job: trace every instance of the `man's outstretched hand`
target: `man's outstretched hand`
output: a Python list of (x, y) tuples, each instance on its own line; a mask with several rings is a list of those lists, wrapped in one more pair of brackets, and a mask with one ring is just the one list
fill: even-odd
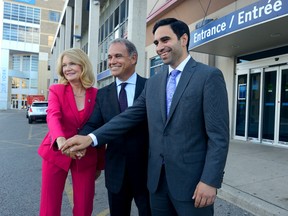
[(91, 136), (86, 136), (76, 135), (66, 140), (66, 142), (61, 147), (60, 149), (62, 152), (63, 153), (67, 150), (74, 152), (85, 149), (90, 146), (93, 141), (90, 137)]

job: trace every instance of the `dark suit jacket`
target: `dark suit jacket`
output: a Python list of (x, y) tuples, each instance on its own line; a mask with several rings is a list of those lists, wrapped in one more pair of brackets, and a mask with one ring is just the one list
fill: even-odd
[(99, 145), (106, 143), (133, 127), (148, 117), (149, 139), (148, 182), (148, 187), (151, 193), (156, 191), (158, 185), (163, 159), (165, 162), (165, 166), (167, 183), (172, 196), (177, 200), (190, 201), (196, 186), (200, 180), (209, 185), (219, 188), (222, 182), (224, 169), (228, 152), (229, 136), (229, 123), (228, 100), (225, 82), (221, 71), (217, 69), (197, 62), (191, 58), (186, 65), (183, 71), (173, 98), (169, 115), (166, 119), (166, 104), (165, 99), (167, 78), (168, 70), (161, 72), (150, 78), (147, 82), (144, 90), (132, 107), (131, 107), (104, 126), (93, 132), (97, 138)]
[[(148, 134), (147, 121), (144, 121), (131, 130), (127, 133), (110, 142), (107, 146), (106, 154), (105, 173), (105, 180), (107, 189), (116, 194), (121, 188), (125, 172), (130, 179), (130, 182), (134, 188), (134, 191), (143, 192), (146, 187), (147, 189), (147, 177), (148, 143)], [(118, 100), (116, 82), (115, 82), (99, 90), (97, 95), (95, 108), (89, 120), (80, 133), (83, 134), (87, 134), (111, 120), (112, 118), (120, 113), (120, 109)], [(137, 75), (134, 101), (140, 95), (145, 85), (146, 79)]]

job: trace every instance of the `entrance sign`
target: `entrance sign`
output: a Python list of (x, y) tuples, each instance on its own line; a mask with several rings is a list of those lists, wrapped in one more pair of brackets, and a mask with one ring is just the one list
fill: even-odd
[(191, 32), (190, 35), (190, 41), (189, 50), (202, 44), (224, 36), (240, 30), (246, 28), (251, 27), (255, 25), (285, 16), (288, 16), (288, 0), (260, 0), (260, 1), (245, 7), (223, 17), (209, 23), (201, 28)]

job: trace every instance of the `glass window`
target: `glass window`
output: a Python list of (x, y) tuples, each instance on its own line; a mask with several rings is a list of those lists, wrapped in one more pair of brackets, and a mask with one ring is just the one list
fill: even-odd
[(16, 55), (13, 55), (12, 58), (12, 69), (15, 70), (20, 71), (20, 56)]
[(4, 23), (3, 26), (3, 39), (6, 40), (10, 40), (11, 33), (10, 24)]
[(29, 79), (21, 79), (22, 81), (22, 88), (29, 88)]
[(129, 0), (126, 0), (127, 4), (126, 2), (126, 19), (128, 17), (129, 11)]
[(247, 90), (246, 92), (247, 79), (247, 75), (239, 75), (238, 78), (238, 85), (237, 92), (238, 98), (237, 96), (237, 100), (236, 123), (236, 130), (235, 134), (239, 136), (245, 136), (245, 128), (246, 118), (245, 120), (246, 112), (246, 98)]
[(26, 14), (27, 10), (27, 7), (25, 6), (20, 5), (19, 12), (19, 21), (26, 22), (27, 12)]
[(31, 86), (29, 87), (34, 88), (36, 88), (37, 90), (38, 86), (38, 82), (37, 79), (31, 79)]
[(288, 69), (283, 69), (282, 71), (281, 92), (281, 96), (280, 113), (279, 132), (279, 140), (282, 141), (288, 142)]
[(126, 17), (126, 1), (125, 0), (121, 3), (120, 8), (120, 23), (124, 22)]
[(34, 21), (33, 16), (33, 8), (29, 7), (27, 7), (27, 13), (26, 22), (31, 23), (33, 23), (33, 19)]
[(33, 32), (33, 31), (31, 27), (26, 27), (26, 42), (31, 43), (32, 43), (33, 35), (32, 36)]
[(39, 8), (35, 8), (29, 7), (23, 5), (13, 4), (5, 2), (4, 3), (4, 19), (6, 19), (18, 21), (31, 23), (40, 24), (40, 10)]
[(118, 28), (119, 24), (119, 8), (118, 6), (114, 13), (114, 29)]
[(104, 39), (104, 25), (102, 25), (100, 31), (100, 36), (99, 39), (100, 37), (100, 41), (101, 43)]
[(18, 41), (22, 42), (35, 43), (39, 44), (39, 29), (37, 28), (27, 27), (19, 25), (3, 23), (3, 39), (6, 40)]
[(150, 62), (150, 77), (156, 74), (161, 71), (164, 65), (162, 60), (159, 56), (155, 56), (157, 57), (151, 59)]
[(39, 29), (33, 28), (33, 43), (38, 44), (39, 42)]
[(101, 24), (102, 24), (99, 30), (99, 39), (98, 60), (98, 69), (99, 73), (100, 73), (107, 69), (107, 55), (108, 43), (112, 40), (116, 38), (127, 38), (127, 25), (128, 25), (127, 21), (128, 7), (127, 9), (128, 0), (123, 0), (118, 4), (120, 4), (115, 10), (109, 17), (107, 20), (103, 20)]
[(13, 24), (11, 26), (11, 35), (10, 39), (13, 41), (17, 41), (18, 30), (18, 26)]
[(40, 24), (40, 9), (38, 8), (34, 8), (34, 21), (32, 21), (36, 24)]
[(22, 65), (22, 71), (30, 71), (30, 56), (23, 56)]
[(88, 54), (88, 43), (85, 43), (83, 47), (82, 48), (83, 51), (87, 54)]
[(38, 71), (38, 56), (36, 55), (32, 55), (31, 58), (31, 71)]
[(108, 34), (112, 33), (113, 31), (113, 14), (112, 14), (109, 19), (109, 30)]
[(55, 11), (49, 11), (49, 21), (58, 22), (59, 22), (60, 18), (60, 13)]
[(12, 14), (11, 19), (14, 20), (18, 21), (19, 7), (19, 5), (13, 4), (12, 5)]
[[(12, 78), (12, 88), (17, 88), (17, 84), (16, 83), (15, 78)], [(12, 94), (11, 97), (12, 99)]]
[(123, 23), (120, 27), (120, 37), (123, 38), (127, 38), (127, 27), (128, 23), (126, 22), (127, 23)]
[(104, 37), (105, 39), (108, 35), (108, 18), (105, 22), (105, 32)]
[[(259, 130), (259, 120), (260, 104), (260, 100), (261, 80), (261, 76), (260, 72), (258, 73), (251, 73), (250, 78), (249, 94), (248, 113), (248, 137), (258, 138)], [(242, 97), (245, 98), (245, 91), (242, 90), (243, 94)], [(239, 92), (238, 95), (240, 94)]]
[(4, 19), (9, 19), (10, 21), (11, 17), (11, 3), (4, 2)]
[(26, 31), (25, 30), (25, 26), (19, 26), (18, 33), (18, 41), (23, 42), (25, 41), (25, 35)]
[(276, 98), (276, 88), (277, 70), (269, 70), (266, 72), (265, 70), (264, 76), (263, 91), (264, 89), (263, 96), (263, 118), (262, 137), (263, 139), (274, 140), (275, 110), (276, 102), (275, 104)]

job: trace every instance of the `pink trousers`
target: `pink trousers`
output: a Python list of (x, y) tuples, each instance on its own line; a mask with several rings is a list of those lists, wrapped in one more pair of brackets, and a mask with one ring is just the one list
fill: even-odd
[[(68, 173), (64, 170), (53, 164), (43, 159), (42, 166), (42, 184), (41, 191), (40, 212), (39, 216), (60, 216), (61, 214), (62, 198), (66, 180)], [(78, 170), (76, 164), (75, 160), (72, 160), (70, 168), (71, 173), (72, 177), (73, 195), (73, 200), (74, 204), (73, 209), (73, 216), (91, 216), (93, 209), (93, 203), (95, 188), (96, 166), (91, 166), (84, 170)]]

